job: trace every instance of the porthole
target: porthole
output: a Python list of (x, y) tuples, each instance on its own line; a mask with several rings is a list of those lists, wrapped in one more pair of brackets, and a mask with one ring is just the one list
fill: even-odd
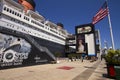
[(16, 11), (15, 14), (16, 15), (17, 15)]
[(4, 7), (4, 10), (6, 10), (6, 7)]
[(12, 11), (12, 14), (14, 14), (14, 11)]
[(10, 10), (10, 14), (12, 11), (13, 10)]
[(7, 8), (7, 13), (9, 10), (9, 8)]

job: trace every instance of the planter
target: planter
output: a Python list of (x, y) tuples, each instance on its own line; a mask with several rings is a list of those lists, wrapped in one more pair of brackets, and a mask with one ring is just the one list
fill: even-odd
[(115, 74), (116, 80), (120, 80), (120, 66), (114, 66), (115, 72)]
[(115, 73), (114, 64), (107, 64), (107, 69), (108, 77), (113, 78), (115, 78)]
[[(114, 71), (116, 70), (114, 69), (119, 67), (113, 67), (115, 66), (119, 66), (120, 64), (120, 50), (108, 50), (108, 52), (105, 56), (105, 59), (107, 64), (107, 68), (108, 76), (114, 78), (115, 78), (116, 75), (117, 77), (117, 72), (120, 72), (120, 71), (116, 71), (118, 70)], [(120, 80), (119, 78), (118, 80)], [(119, 74), (119, 76), (120, 76), (120, 75)]]

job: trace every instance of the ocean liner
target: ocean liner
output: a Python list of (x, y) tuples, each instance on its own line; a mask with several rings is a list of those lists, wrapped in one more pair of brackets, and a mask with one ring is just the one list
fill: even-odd
[(54, 55), (54, 53), (60, 53), (64, 54), (65, 49), (65, 45), (66, 39), (69, 33), (59, 25), (56, 24), (50, 21), (45, 20), (45, 18), (36, 11), (35, 10), (35, 4), (33, 0), (17, 0), (19, 1), (11, 0), (0, 0), (0, 67), (12, 66), (16, 66), (29, 64), (34, 63), (48, 63), (52, 61), (55, 61), (56, 59)]

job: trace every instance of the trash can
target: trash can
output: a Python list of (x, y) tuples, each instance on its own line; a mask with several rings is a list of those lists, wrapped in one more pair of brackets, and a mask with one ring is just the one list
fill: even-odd
[(106, 64), (107, 66), (107, 71), (108, 77), (113, 78), (115, 78), (115, 73), (114, 64)]
[(116, 74), (115, 73), (116, 80), (120, 80), (120, 66), (114, 66), (115, 70), (115, 72)]

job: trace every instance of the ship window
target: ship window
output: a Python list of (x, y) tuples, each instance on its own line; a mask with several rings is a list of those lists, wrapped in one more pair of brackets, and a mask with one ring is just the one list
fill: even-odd
[(15, 11), (15, 16), (17, 14)]
[(28, 18), (24, 16), (24, 18), (25, 20), (29, 21), (29, 18)]
[(26, 20), (26, 17), (23, 18)]
[(19, 16), (19, 13), (16, 15)]
[(7, 13), (9, 10), (9, 8), (7, 8)]
[(12, 13), (12, 10), (10, 8), (10, 13)]
[(4, 7), (4, 10), (6, 10), (6, 7)]
[(47, 26), (48, 26), (48, 24), (44, 24)]
[(18, 13), (17, 16), (21, 17), (21, 14)]
[(14, 11), (12, 11), (12, 14), (14, 14)]
[(11, 8), (9, 12), (11, 13), (12, 12)]
[(21, 14), (18, 16), (21, 17)]

